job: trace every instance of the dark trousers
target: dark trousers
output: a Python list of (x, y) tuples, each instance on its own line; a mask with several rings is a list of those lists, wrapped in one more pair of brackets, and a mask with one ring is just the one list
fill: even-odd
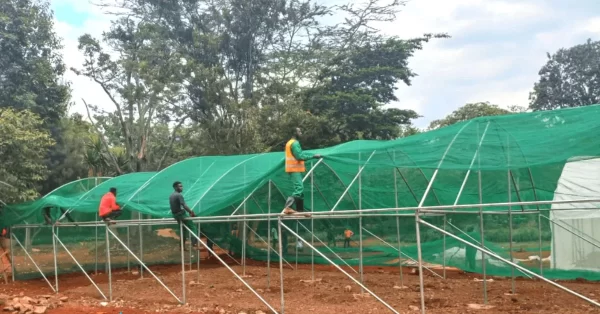
[(350, 240), (351, 242), (350, 238), (345, 238), (344, 243), (344, 248), (346, 248), (350, 247)]
[(110, 213), (100, 217), (104, 220), (108, 219), (112, 219), (112, 220), (116, 219), (122, 214), (122, 210), (115, 210), (111, 212)]
[[(196, 234), (197, 234), (197, 230), (196, 226), (193, 222), (188, 220), (184, 220), (187, 216), (185, 212), (180, 212), (182, 213), (173, 214), (173, 216), (178, 223), (186, 226)], [(186, 228), (183, 228), (183, 232), (180, 236), (182, 241), (185, 243), (185, 242), (187, 238), (188, 232)], [(198, 245), (198, 241), (196, 237), (192, 236), (191, 237), (191, 241), (193, 246), (197, 246)]]

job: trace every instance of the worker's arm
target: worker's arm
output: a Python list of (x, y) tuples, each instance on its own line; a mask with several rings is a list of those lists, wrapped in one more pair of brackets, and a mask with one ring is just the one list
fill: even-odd
[(116, 197), (114, 197), (109, 200), (111, 200), (110, 202), (110, 206), (111, 210), (119, 210), (120, 208), (120, 207), (117, 203), (116, 201)]
[(299, 142), (297, 140), (292, 143), (291, 148), (292, 153), (296, 159), (297, 160), (303, 161), (315, 158), (319, 158), (321, 156), (317, 155), (314, 155), (303, 151)]
[(179, 200), (181, 205), (190, 215), (190, 216), (194, 217), (195, 215), (193, 211), (189, 208), (184, 199), (183, 195), (179, 194)]

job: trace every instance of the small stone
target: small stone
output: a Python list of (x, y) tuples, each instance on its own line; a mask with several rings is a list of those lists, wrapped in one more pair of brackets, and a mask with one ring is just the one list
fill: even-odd
[(15, 308), (13, 306), (9, 305), (9, 306), (4, 307), (4, 311), (10, 312), (15, 311)]
[(392, 288), (395, 289), (399, 289), (400, 290), (408, 288), (405, 286), (398, 286), (396, 285)]
[(65, 297), (61, 297), (59, 300), (62, 302), (67, 302), (68, 301), (68, 297), (64, 296)]
[(236, 292), (241, 292), (244, 290), (241, 289), (237, 289)]
[(34, 300), (32, 298), (25, 296), (26, 297), (22, 297), (20, 301), (23, 304), (28, 304), (33, 303)]
[(256, 292), (259, 293), (264, 293), (264, 290), (262, 289), (256, 289)]
[(106, 307), (108, 304), (108, 302), (101, 302), (100, 305), (104, 307)]
[(480, 310), (485, 309), (490, 309), (494, 307), (495, 306), (490, 305), (474, 304), (469, 304), (466, 306), (470, 309)]
[(230, 307), (230, 308), (234, 305), (230, 303), (229, 305), (228, 303), (228, 307)]
[(419, 308), (417, 306), (411, 305), (410, 304), (409, 309), (412, 311), (419, 311)]
[(244, 311), (240, 311), (240, 312), (237, 313), (239, 314), (246, 314), (248, 313)]
[(220, 310), (219, 308), (219, 314), (225, 314), (226, 310), (225, 312), (225, 309), (221, 308)]
[(36, 314), (44, 314), (46, 312), (47, 308), (48, 307), (42, 306), (35, 306), (33, 310), (33, 313)]
[(254, 312), (256, 313), (254, 314), (266, 314), (266, 313), (260, 310), (258, 310)]
[(349, 292), (353, 291), (352, 290), (352, 287), (349, 285), (348, 285), (344, 287), (344, 291)]

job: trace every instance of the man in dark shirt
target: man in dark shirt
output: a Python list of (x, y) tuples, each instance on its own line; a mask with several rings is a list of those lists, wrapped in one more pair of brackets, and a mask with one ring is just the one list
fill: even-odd
[[(182, 194), (183, 188), (181, 182), (178, 181), (172, 184), (175, 191), (170, 195), (169, 200), (171, 210), (172, 214), (175, 219), (179, 224), (183, 224), (189, 228), (194, 234), (198, 234), (196, 226), (193, 222), (188, 220), (183, 220), (187, 217), (186, 212), (187, 211), (191, 217), (195, 217), (194, 212), (189, 208), (185, 202)], [(191, 236), (192, 245), (195, 249), (199, 249), (197, 237)], [(182, 235), (181, 233), (181, 241), (185, 242), (188, 231), (184, 227)], [(185, 246), (183, 248), (187, 250)]]
[[(47, 225), (51, 225), (53, 224), (52, 215), (52, 211), (53, 207), (49, 206), (43, 208), (42, 213), (45, 221)], [(64, 215), (71, 223), (75, 223), (75, 221), (70, 214), (70, 212), (61, 207), (58, 207), (63, 216)], [(58, 219), (55, 223), (55, 224), (59, 224), (59, 223)]]

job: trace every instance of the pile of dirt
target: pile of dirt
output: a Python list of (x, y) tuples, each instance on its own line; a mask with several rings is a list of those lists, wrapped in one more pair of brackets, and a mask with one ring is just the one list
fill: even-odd
[(43, 314), (48, 311), (46, 310), (58, 308), (68, 301), (68, 297), (62, 296), (41, 295), (34, 298), (25, 295), (21, 293), (17, 296), (11, 296), (4, 294), (0, 294), (0, 302), (3, 306), (3, 311), (18, 314)]

